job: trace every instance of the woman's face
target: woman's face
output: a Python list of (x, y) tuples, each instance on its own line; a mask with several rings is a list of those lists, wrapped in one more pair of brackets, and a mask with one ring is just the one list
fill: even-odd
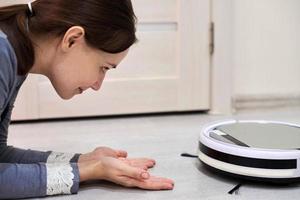
[(51, 71), (48, 76), (51, 82), (59, 96), (64, 99), (70, 99), (76, 95), (83, 93), (86, 90), (91, 88), (96, 91), (100, 89), (106, 74), (110, 69), (115, 69), (126, 56), (129, 50), (116, 54), (111, 54), (89, 47), (86, 43), (84, 39), (76, 38), (75, 42), (71, 40), (66, 43), (66, 50), (64, 50), (64, 44), (61, 44), (62, 50), (57, 51), (56, 55), (52, 63)]

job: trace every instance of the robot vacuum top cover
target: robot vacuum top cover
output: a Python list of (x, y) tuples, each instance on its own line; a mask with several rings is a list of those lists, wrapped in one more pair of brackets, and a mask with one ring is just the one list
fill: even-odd
[(271, 121), (245, 120), (232, 120), (221, 122), (206, 126), (202, 130), (200, 135), (198, 157), (207, 166), (218, 171), (241, 178), (255, 180), (279, 183), (286, 183), (300, 181), (300, 167), (299, 163), (300, 159), (300, 127), (299, 125), (282, 122)]

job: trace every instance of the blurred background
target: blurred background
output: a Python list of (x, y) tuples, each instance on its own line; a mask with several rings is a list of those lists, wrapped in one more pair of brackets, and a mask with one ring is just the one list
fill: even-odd
[[(201, 111), (213, 114), (228, 114), (245, 110), (262, 109), (272, 109), (285, 107), (300, 108), (300, 1), (295, 0), (132, 0), (138, 20), (138, 33), (139, 43), (133, 46), (127, 58), (116, 70), (109, 73), (100, 92), (89, 91), (69, 101), (60, 100), (48, 80), (44, 77), (30, 75), (19, 94), (15, 107), (13, 116), (14, 120), (41, 119), (117, 115), (151, 113)], [(1, 0), (0, 6), (18, 3), (28, 3), (23, 0)]]

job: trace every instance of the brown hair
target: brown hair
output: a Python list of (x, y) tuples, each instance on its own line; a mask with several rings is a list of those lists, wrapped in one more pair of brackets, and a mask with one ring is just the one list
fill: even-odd
[(32, 3), (33, 13), (30, 12), (27, 4), (21, 4), (4, 7), (0, 7), (0, 27), (6, 34), (16, 53), (18, 61), (18, 74), (23, 75), (28, 74), (34, 63), (34, 50), (30, 34), (42, 36), (63, 36), (66, 31), (71, 27), (76, 25), (81, 26), (85, 29), (85, 37), (87, 44), (93, 47), (109, 53), (119, 53), (127, 49), (137, 41), (135, 33), (136, 31), (136, 19), (132, 5), (131, 0), (38, 0)]

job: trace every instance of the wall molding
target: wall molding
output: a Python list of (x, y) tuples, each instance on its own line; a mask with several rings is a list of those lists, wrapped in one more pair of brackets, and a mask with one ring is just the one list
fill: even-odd
[(263, 109), (267, 109), (295, 107), (300, 107), (300, 95), (299, 93), (297, 94), (278, 94), (258, 95), (238, 95), (233, 98), (233, 105), (236, 111), (245, 110)]

